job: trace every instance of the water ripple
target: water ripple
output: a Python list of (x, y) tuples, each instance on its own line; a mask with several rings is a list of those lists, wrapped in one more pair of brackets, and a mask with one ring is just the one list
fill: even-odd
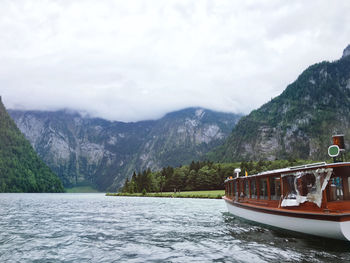
[(227, 212), (223, 200), (209, 200), (187, 199), (106, 197), (102, 194), (0, 194), (0, 262), (343, 262), (350, 261), (350, 243), (306, 236), (256, 225), (237, 219)]

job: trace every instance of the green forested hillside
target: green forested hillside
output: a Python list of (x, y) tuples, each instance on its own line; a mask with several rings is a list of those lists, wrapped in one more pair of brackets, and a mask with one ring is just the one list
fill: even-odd
[(190, 165), (175, 168), (173, 167), (166, 167), (159, 171), (144, 170), (143, 172), (133, 175), (130, 181), (127, 178), (121, 191), (128, 193), (155, 192), (187, 191), (208, 190), (213, 190), (224, 189), (224, 182), (227, 177), (232, 176), (234, 169), (240, 167), (241, 169), (241, 176), (244, 176), (246, 171), (249, 174), (255, 174), (264, 171), (288, 167), (310, 163), (310, 161), (300, 160), (279, 160), (275, 161), (263, 161), (253, 162), (253, 161), (237, 163), (214, 163), (209, 161), (197, 162), (192, 161)]
[(350, 142), (350, 56), (344, 56), (335, 62), (323, 62), (311, 66), (300, 75), (297, 80), (288, 86), (282, 94), (241, 119), (235, 127), (224, 145), (218, 148), (208, 156), (215, 161), (264, 160), (269, 160), (295, 158), (321, 160), (327, 157), (327, 149), (331, 142), (332, 135), (336, 133), (344, 133), (346, 142)]
[(14, 122), (8, 114), (0, 98), (0, 192), (63, 192), (63, 187), (61, 182), (57, 176), (40, 160), (30, 144), (16, 126)]
[(229, 134), (241, 115), (222, 113), (200, 108), (189, 108), (167, 114), (158, 120), (142, 121), (131, 123), (120, 122), (82, 116), (76, 112), (66, 111), (49, 112), (9, 110), (11, 116), (19, 128), (31, 143), (38, 154), (43, 160), (61, 179), (65, 187), (91, 186), (101, 191), (108, 189), (115, 191), (120, 188), (127, 177), (131, 177), (133, 171), (141, 171), (149, 168), (153, 170), (168, 166), (176, 166), (188, 164), (193, 160), (198, 160), (206, 153), (222, 143)]

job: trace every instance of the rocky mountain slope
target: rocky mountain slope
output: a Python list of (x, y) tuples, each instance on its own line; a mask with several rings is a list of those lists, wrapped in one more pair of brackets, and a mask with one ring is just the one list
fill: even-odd
[(59, 179), (39, 158), (30, 144), (25, 138), (7, 112), (0, 98), (0, 192), (61, 192), (64, 190), (62, 184)]
[(78, 185), (91, 185), (101, 190), (105, 190), (112, 185), (112, 190), (119, 188), (127, 176), (131, 176), (133, 171), (147, 168), (156, 169), (170, 165), (175, 166), (188, 163), (199, 158), (212, 149), (222, 143), (232, 130), (240, 115), (221, 113), (198, 108), (191, 108), (171, 113), (158, 120), (137, 122), (133, 123), (111, 122), (103, 119), (84, 117), (77, 113), (66, 111), (49, 112), (13, 110), (9, 111), (19, 128), (25, 135), (42, 158), (59, 176), (66, 187)]
[(335, 133), (344, 133), (348, 144), (350, 140), (350, 44), (344, 51), (341, 59), (333, 62), (323, 62), (311, 66), (300, 75), (297, 80), (288, 86), (283, 93), (258, 109), (253, 111), (247, 116), (243, 117), (235, 127), (232, 133), (224, 144), (209, 155), (213, 159), (219, 161), (245, 160), (301, 158), (306, 159), (322, 160), (327, 157), (327, 149), (331, 142), (331, 135)]

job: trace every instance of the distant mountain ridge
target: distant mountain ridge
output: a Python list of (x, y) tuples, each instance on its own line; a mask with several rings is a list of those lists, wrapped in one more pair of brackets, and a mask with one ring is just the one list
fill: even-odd
[(134, 171), (150, 168), (159, 169), (165, 166), (177, 166), (199, 159), (215, 147), (221, 144), (230, 133), (241, 115), (222, 113), (200, 108), (189, 108), (167, 114), (159, 120), (143, 121), (131, 123), (113, 122), (98, 118), (84, 117), (77, 113), (69, 111), (58, 111), (54, 112), (9, 110), (9, 112), (19, 128), (25, 135), (42, 158), (59, 176), (66, 187), (86, 184), (91, 185), (101, 190), (116, 190), (121, 186), (126, 177), (130, 177)]
[(63, 192), (64, 190), (61, 182), (59, 179), (37, 155), (28, 141), (16, 126), (14, 122), (8, 114), (0, 98), (0, 192)]
[(282, 94), (241, 119), (235, 127), (232, 133), (224, 144), (208, 155), (215, 161), (267, 160), (297, 158), (319, 160), (327, 158), (327, 149), (331, 142), (331, 135), (337, 133), (344, 133), (347, 145), (349, 148), (350, 137), (350, 44), (344, 51), (341, 59), (333, 62), (322, 62), (311, 66), (307, 69), (291, 84), (285, 90)]

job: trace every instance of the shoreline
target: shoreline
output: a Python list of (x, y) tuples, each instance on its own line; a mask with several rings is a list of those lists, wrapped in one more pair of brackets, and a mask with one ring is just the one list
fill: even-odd
[(174, 198), (190, 198), (211, 199), (221, 199), (224, 194), (224, 190), (215, 190), (213, 191), (205, 191), (185, 192), (181, 192), (173, 193), (169, 192), (159, 193), (145, 193), (147, 194), (139, 193), (106, 193), (106, 196), (119, 196), (140, 197), (153, 197)]

